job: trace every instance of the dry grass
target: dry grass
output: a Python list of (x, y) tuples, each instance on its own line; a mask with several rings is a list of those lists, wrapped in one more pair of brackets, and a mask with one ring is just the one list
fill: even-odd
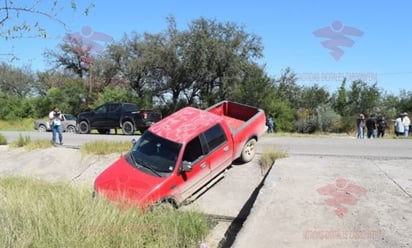
[(261, 168), (262, 175), (265, 175), (270, 169), (273, 165), (276, 160), (278, 159), (287, 157), (287, 153), (275, 147), (267, 147), (269, 148), (265, 148), (261, 157), (259, 161)]
[(143, 212), (135, 208), (121, 209), (101, 198), (93, 198), (88, 190), (80, 189), (64, 183), (51, 183), (30, 179), (13, 177), (0, 179), (0, 243), (0, 247), (91, 247), (95, 248), (106, 247), (197, 247), (199, 242), (206, 236), (209, 230), (209, 225), (207, 219), (203, 214), (196, 212), (184, 212), (166, 209)]
[(130, 141), (121, 141), (117, 142), (100, 140), (100, 141), (89, 142), (82, 145), (80, 149), (83, 154), (91, 154), (102, 155), (116, 153), (123, 153), (127, 152), (131, 149), (132, 145)]

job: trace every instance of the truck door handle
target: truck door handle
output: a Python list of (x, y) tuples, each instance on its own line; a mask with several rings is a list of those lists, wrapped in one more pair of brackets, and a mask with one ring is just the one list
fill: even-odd
[(223, 149), (224, 153), (225, 152), (229, 151), (229, 147), (227, 146), (226, 145)]
[(201, 164), (200, 167), (201, 169), (205, 169), (203, 168), (207, 167), (207, 163), (205, 162)]

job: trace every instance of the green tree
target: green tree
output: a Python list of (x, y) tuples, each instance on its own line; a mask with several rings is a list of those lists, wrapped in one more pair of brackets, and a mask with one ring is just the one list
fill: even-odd
[(80, 78), (84, 78), (88, 76), (88, 72), (92, 64), (94, 59), (92, 53), (92, 46), (84, 44), (83, 40), (78, 38), (75, 36), (68, 34), (63, 40), (63, 41), (59, 46), (59, 50), (55, 50), (47, 49), (44, 54), (49, 61), (49, 63), (53, 65), (53, 69), (59, 71), (62, 69), (67, 72), (70, 72), (76, 75)]
[(299, 98), (301, 94), (302, 88), (301, 86), (297, 85), (297, 79), (296, 75), (290, 67), (287, 67), (286, 69), (282, 71), (281, 76), (277, 79), (275, 79), (274, 84), (275, 92), (275, 97), (284, 101), (287, 101), (290, 105), (295, 107), (296, 109), (298, 108), (300, 104), (299, 102)]
[(344, 116), (352, 115), (352, 114), (348, 108), (348, 103), (346, 85), (346, 77), (342, 82), (342, 83), (336, 94), (332, 97), (333, 106), (336, 112), (341, 115)]
[(358, 81), (353, 81), (348, 92), (348, 104), (350, 107), (349, 109), (353, 115), (357, 115), (359, 113), (366, 113), (367, 115), (372, 114), (376, 114), (379, 109), (381, 93), (377, 86), (377, 83), (370, 85), (360, 80), (356, 80)]
[(297, 107), (300, 108), (307, 109), (311, 112), (309, 113), (314, 113), (318, 106), (322, 106), (330, 103), (330, 96), (328, 91), (324, 88), (316, 84), (315, 85), (301, 88), (300, 96), (298, 98), (298, 102)]
[(34, 85), (34, 79), (33, 75), (31, 71), (25, 68), (22, 69), (13, 67), (5, 63), (0, 63), (0, 91), (4, 92), (4, 93), (12, 95), (22, 99), (29, 96), (32, 93)]

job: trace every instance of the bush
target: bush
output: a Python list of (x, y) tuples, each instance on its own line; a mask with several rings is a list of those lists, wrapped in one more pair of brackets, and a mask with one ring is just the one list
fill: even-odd
[(318, 106), (316, 109), (316, 128), (318, 131), (325, 132), (337, 132), (339, 129), (340, 122), (341, 120), (341, 116), (336, 113), (329, 105), (324, 105), (322, 106)]
[(295, 126), (296, 131), (302, 133), (313, 133), (317, 131), (324, 132), (339, 132), (341, 129), (341, 116), (336, 113), (329, 105), (322, 105), (317, 107), (313, 114), (307, 110), (303, 110), (298, 113), (300, 118), (296, 121)]
[(7, 141), (6, 137), (2, 134), (0, 132), (0, 145), (7, 145)]

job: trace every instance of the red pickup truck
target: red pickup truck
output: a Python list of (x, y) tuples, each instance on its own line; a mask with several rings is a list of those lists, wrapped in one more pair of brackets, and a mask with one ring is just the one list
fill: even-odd
[(196, 195), (231, 165), (233, 161), (238, 159), (244, 162), (249, 162), (254, 158), (256, 141), (266, 131), (265, 114), (261, 109), (229, 101), (223, 101), (205, 110), (190, 107), (186, 107), (174, 113), (151, 126), (134, 144), (130, 152), (122, 156), (98, 176), (94, 183), (95, 194), (102, 195), (111, 200), (125, 202), (141, 207), (146, 207), (154, 204), (169, 203), (176, 207), (194, 200)]

